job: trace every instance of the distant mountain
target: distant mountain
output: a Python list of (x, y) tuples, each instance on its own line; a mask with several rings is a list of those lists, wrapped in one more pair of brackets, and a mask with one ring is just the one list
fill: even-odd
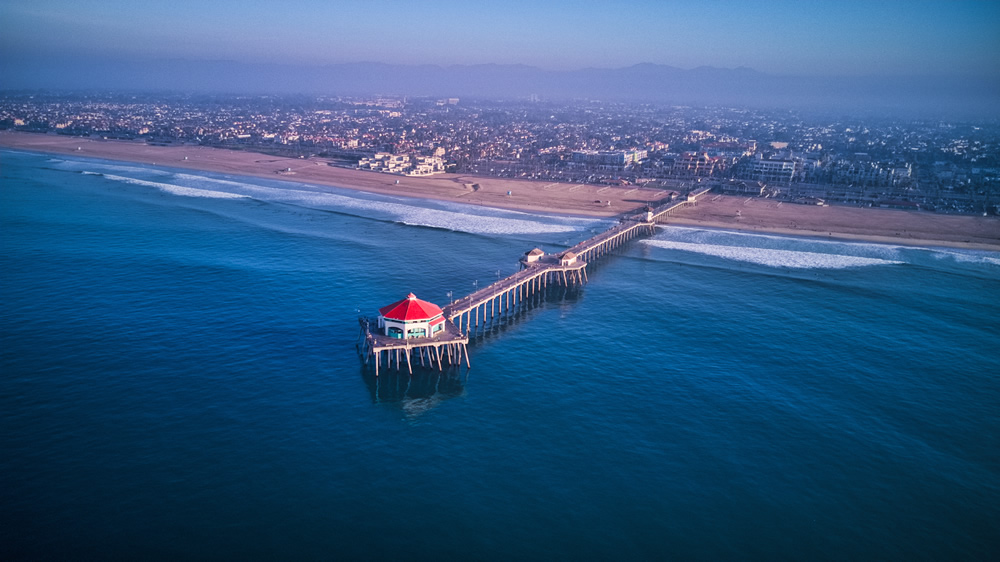
[(588, 68), (570, 71), (551, 71), (523, 65), (402, 65), (364, 62), (318, 66), (242, 63), (227, 61), (162, 60), (138, 61), (80, 59), (36, 60), (3, 58), (0, 62), (0, 89), (82, 89), (148, 91), (159, 90), (258, 94), (265, 93), (299, 93), (343, 95), (392, 94), (414, 96), (524, 98), (533, 94), (552, 100), (581, 98), (703, 105), (727, 104), (767, 107), (799, 107), (866, 112), (931, 112), (993, 117), (1000, 115), (1000, 83), (995, 79), (920, 77), (889, 77), (817, 78), (768, 75), (748, 68), (723, 69), (704, 66), (688, 70), (649, 62), (616, 69)]

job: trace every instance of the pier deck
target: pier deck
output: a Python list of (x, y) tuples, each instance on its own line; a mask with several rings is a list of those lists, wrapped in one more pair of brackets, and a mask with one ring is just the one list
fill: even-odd
[(476, 291), (441, 308), (446, 320), (445, 331), (432, 337), (399, 339), (380, 334), (373, 326), (377, 326), (377, 322), (365, 317), (359, 318), (365, 363), (374, 359), (376, 374), (383, 361), (391, 367), (394, 359), (397, 369), (401, 369), (401, 361), (405, 359), (408, 369), (412, 374), (412, 357), (416, 357), (422, 366), (426, 357), (428, 365), (443, 369), (442, 364), (459, 365), (464, 357), (466, 367), (470, 366), (467, 350), (469, 336), (521, 310), (544, 292), (551, 285), (568, 286), (587, 282), (587, 265), (637, 237), (654, 234), (656, 223), (665, 221), (671, 210), (690, 204), (695, 204), (700, 197), (709, 192), (711, 188), (706, 187), (689, 194), (686, 198), (669, 202), (641, 212), (623, 216), (616, 225), (559, 253), (546, 255), (534, 261), (521, 260), (522, 270)]
[(469, 339), (467, 334), (463, 334), (450, 320), (446, 320), (444, 329), (435, 336), (411, 338), (396, 338), (380, 333), (377, 328), (377, 320), (366, 317), (359, 317), (360, 332), (359, 339), (365, 363), (374, 362), (376, 376), (378, 376), (380, 365), (384, 363), (391, 368), (394, 360), (398, 371), (401, 367), (401, 361), (405, 360), (409, 373), (412, 374), (413, 362), (418, 361), (421, 366), (428, 366), (443, 370), (443, 364), (460, 365), (464, 357), (467, 368), (471, 366), (468, 359), (467, 346)]

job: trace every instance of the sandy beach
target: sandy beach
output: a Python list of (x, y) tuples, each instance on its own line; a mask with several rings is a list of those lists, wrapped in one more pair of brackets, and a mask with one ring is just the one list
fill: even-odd
[[(516, 210), (589, 216), (613, 216), (665, 197), (670, 192), (629, 186), (617, 187), (518, 180), (456, 174), (442, 174), (425, 178), (405, 177), (330, 166), (325, 159), (295, 159), (241, 151), (194, 146), (152, 146), (138, 142), (105, 140), (6, 131), (0, 133), (0, 146), (36, 152), (63, 154), (221, 173), (287, 180), (392, 195), (444, 200)], [(669, 222), (676, 224), (923, 246), (943, 246), (1000, 251), (1000, 217), (943, 215), (924, 212), (835, 206), (823, 207), (781, 203), (771, 200), (709, 195), (694, 205), (673, 212)]]
[(670, 223), (689, 225), (805, 236), (919, 246), (943, 246), (1000, 251), (1000, 219), (993, 217), (936, 214), (927, 212), (838, 206), (799, 205), (767, 199), (724, 196), (713, 196), (672, 213)]

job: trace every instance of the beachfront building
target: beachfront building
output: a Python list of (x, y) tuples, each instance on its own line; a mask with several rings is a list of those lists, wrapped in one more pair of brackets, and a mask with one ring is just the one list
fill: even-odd
[(359, 162), (359, 168), (364, 169), (381, 172), (402, 174), (411, 167), (410, 157), (407, 155), (397, 155), (384, 152), (380, 152), (369, 158), (362, 158)]
[(633, 149), (635, 150), (615, 151), (595, 151), (591, 150), (575, 151), (571, 154), (571, 161), (576, 164), (580, 164), (602, 168), (619, 169), (631, 164), (640, 162), (648, 157), (648, 151), (644, 149)]
[(411, 155), (380, 152), (371, 157), (362, 158), (358, 164), (359, 169), (411, 176), (425, 176), (445, 172), (444, 162), (442, 158), (435, 156), (428, 157), (422, 156), (411, 157)]
[(677, 177), (707, 177), (712, 175), (721, 162), (721, 157), (715, 157), (709, 156), (706, 152), (686, 151), (674, 159), (671, 170), (673, 175)]
[(405, 174), (411, 176), (419, 176), (430, 175), (438, 173), (443, 173), (445, 170), (442, 158), (435, 156), (428, 157), (424, 156), (417, 156), (414, 160), (412, 168)]
[(768, 159), (758, 158), (752, 161), (751, 173), (754, 180), (772, 183), (787, 184), (791, 182), (794, 176), (796, 169), (796, 162), (791, 159)]
[(912, 164), (905, 162), (885, 162), (874, 160), (865, 153), (856, 153), (850, 157), (837, 159), (831, 167), (829, 177), (834, 184), (852, 184), (858, 186), (881, 187), (894, 187), (910, 185), (913, 175)]
[(378, 326), (380, 331), (387, 336), (400, 339), (431, 337), (443, 331), (445, 326), (445, 320), (442, 309), (434, 304), (417, 298), (413, 293), (409, 293), (406, 298), (379, 309)]
[(729, 180), (721, 183), (719, 187), (723, 194), (741, 196), (750, 196), (757, 197), (764, 196), (767, 187), (765, 182), (750, 181), (742, 181), (734, 179)]

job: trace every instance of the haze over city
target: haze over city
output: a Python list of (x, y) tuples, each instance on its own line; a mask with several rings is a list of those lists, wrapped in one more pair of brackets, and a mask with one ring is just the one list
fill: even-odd
[(573, 70), (588, 67), (615, 68), (644, 62), (682, 67), (749, 67), (762, 72), (785, 75), (846, 76), (875, 74), (997, 76), (1000, 72), (1000, 5), (994, 2), (956, 1), (880, 2), (805, 2), (777, 1), (754, 3), (708, 2), (530, 2), (525, 0), (479, 3), (447, 1), (428, 3), (377, 1), (267, 3), (170, 1), (132, 2), (119, 0), (85, 3), (62, 0), (5, 3), (0, 12), (4, 24), (3, 49), (10, 55), (85, 56), (140, 59), (177, 58), (262, 63), (330, 64), (365, 61), (406, 64), (525, 64), (549, 70)]
[(832, 2), (816, 4), (778, 1), (748, 5), (719, 2), (680, 3), (514, 2), (475, 4), (444, 2), (417, 5), (403, 2), (297, 2), (291, 5), (232, 2), (102, 2), (95, 4), (47, 0), (8, 3), (1, 7), (4, 89), (65, 88), (209, 91), (363, 93), (427, 95), (520, 96), (630, 98), (682, 103), (726, 103), (811, 105), (832, 107), (897, 105), (921, 110), (951, 108), (977, 114), (996, 108), (1000, 79), (1000, 5), (990, 2)]

